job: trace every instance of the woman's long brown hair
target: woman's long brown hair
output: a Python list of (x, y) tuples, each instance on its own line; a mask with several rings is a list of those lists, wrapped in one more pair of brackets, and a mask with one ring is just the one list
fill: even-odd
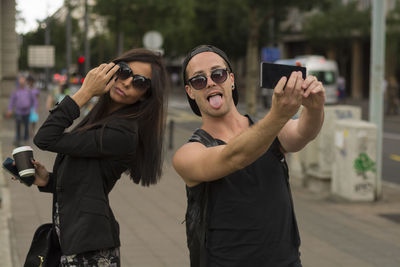
[(145, 186), (157, 183), (161, 177), (163, 160), (163, 142), (164, 138), (168, 91), (167, 76), (166, 70), (161, 56), (149, 50), (140, 48), (130, 50), (113, 60), (114, 64), (123, 61), (128, 63), (134, 61), (150, 63), (152, 68), (151, 87), (147, 91), (144, 99), (110, 114), (108, 114), (112, 101), (108, 93), (101, 96), (96, 104), (92, 109), (72, 131), (82, 131), (99, 126), (104, 128), (108, 122), (117, 118), (132, 120), (132, 128), (137, 126), (138, 136), (138, 141), (135, 155), (132, 159), (131, 163), (128, 169), (131, 179), (136, 183), (140, 183)]

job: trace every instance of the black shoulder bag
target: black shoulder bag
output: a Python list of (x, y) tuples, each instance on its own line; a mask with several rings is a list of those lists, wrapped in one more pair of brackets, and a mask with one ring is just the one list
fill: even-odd
[(54, 228), (52, 223), (46, 223), (38, 227), (34, 234), (32, 242), (25, 261), (24, 267), (55, 267), (60, 265), (61, 251), (57, 235)]
[[(205, 248), (206, 241), (208, 205), (209, 184), (208, 182), (204, 182), (196, 186), (199, 186), (196, 197), (193, 192), (187, 188), (188, 203), (192, 203), (188, 209), (186, 215), (186, 226), (187, 240), (190, 256), (190, 267), (206, 267), (206, 246)], [(201, 129), (197, 129), (189, 140), (189, 142), (199, 142), (207, 147), (211, 147), (219, 145), (215, 139), (205, 131)]]

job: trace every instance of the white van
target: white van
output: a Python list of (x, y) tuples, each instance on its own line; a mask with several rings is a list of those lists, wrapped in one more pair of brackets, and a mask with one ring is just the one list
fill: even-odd
[(325, 57), (316, 55), (305, 55), (289, 59), (281, 59), (274, 62), (278, 64), (295, 65), (296, 61), (300, 62), (302, 66), (306, 67), (307, 71), (307, 75), (312, 75), (316, 76), (318, 80), (322, 82), (324, 86), (326, 95), (326, 104), (336, 104), (338, 101), (338, 69), (336, 61), (326, 59)]

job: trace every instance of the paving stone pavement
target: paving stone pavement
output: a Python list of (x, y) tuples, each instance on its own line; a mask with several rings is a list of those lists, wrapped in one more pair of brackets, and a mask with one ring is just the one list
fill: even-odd
[[(302, 240), (301, 257), (304, 267), (337, 267), (380, 266), (393, 267), (400, 266), (400, 187), (384, 183), (381, 200), (370, 203), (354, 203), (335, 198), (328, 193), (311, 193), (292, 177), (294, 183), (292, 187), (295, 208)], [(199, 119), (173, 103), (181, 103), (181, 100), (172, 100), (170, 104), (169, 120), (174, 119), (173, 137), (168, 135), (168, 139), (173, 141), (171, 149), (166, 148), (166, 157), (164, 167), (164, 176), (158, 185), (150, 187), (142, 187), (133, 183), (124, 175), (110, 194), (110, 202), (121, 229), (121, 248), (122, 266), (145, 267), (182, 267), (189, 266), (188, 253), (186, 246), (185, 225), (183, 224), (186, 205), (186, 195), (184, 184), (171, 166), (171, 158), (176, 148), (186, 142), (195, 127), (199, 125)], [(0, 211), (0, 267), (15, 267), (22, 266), (35, 229), (41, 224), (51, 221), (51, 195), (9, 180), (6, 174), (3, 180), (0, 173), (2, 184), (3, 206)], [(6, 120), (0, 121), (0, 139), (2, 146), (0, 157), (4, 157), (10, 154), (12, 149), (13, 123)], [(52, 166), (55, 154), (43, 152), (34, 147), (36, 159), (42, 162), (49, 170)]]

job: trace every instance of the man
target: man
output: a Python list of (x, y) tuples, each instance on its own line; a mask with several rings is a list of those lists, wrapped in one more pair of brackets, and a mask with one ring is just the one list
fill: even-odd
[[(193, 111), (202, 118), (201, 130), (197, 130), (188, 143), (179, 148), (173, 158), (174, 168), (187, 184), (188, 208), (186, 215), (187, 235), (191, 261), (191, 266), (238, 266), (245, 267), (274, 266), (301, 266), (299, 255), (300, 240), (293, 208), (284, 153), (298, 151), (316, 137), (323, 123), (325, 94), (322, 84), (312, 75), (303, 80), (301, 72), (293, 72), (289, 78), (282, 77), (275, 87), (270, 112), (255, 124), (248, 116), (241, 115), (236, 108), (238, 97), (234, 74), (230, 63), (225, 53), (216, 47), (203, 45), (192, 50), (183, 62), (183, 77), (188, 100)], [(304, 108), (298, 120), (291, 119), (297, 112), (302, 104)]]

